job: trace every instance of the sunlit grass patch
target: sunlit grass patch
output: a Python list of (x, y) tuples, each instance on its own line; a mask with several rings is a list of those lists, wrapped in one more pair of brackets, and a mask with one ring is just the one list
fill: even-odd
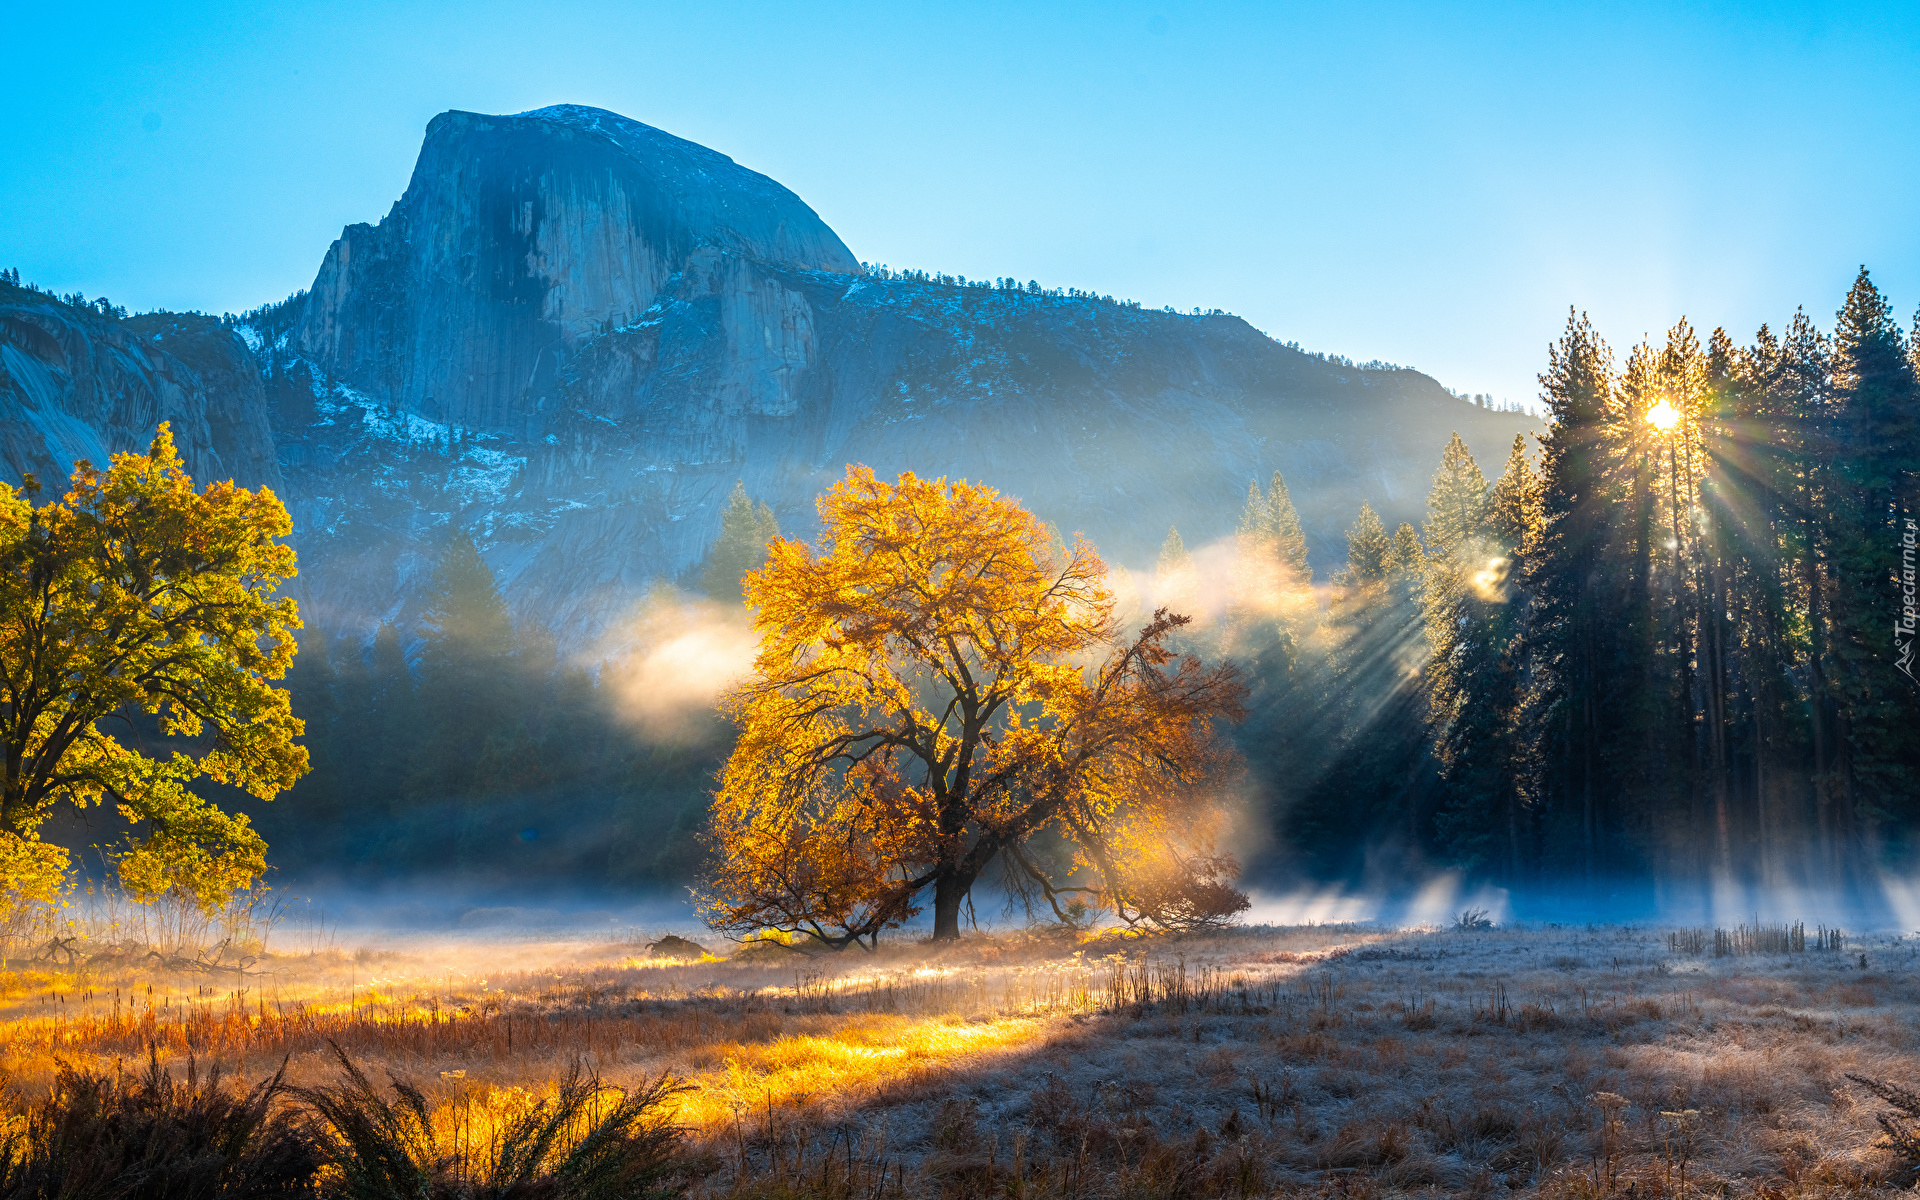
[(852, 1019), (829, 1035), (787, 1035), (765, 1044), (715, 1046), (708, 1053), (720, 1055), (724, 1067), (692, 1076), (693, 1089), (681, 1101), (677, 1115), (690, 1123), (708, 1125), (737, 1120), (742, 1113), (829, 1099), (854, 1099), (899, 1076), (937, 1066), (950, 1070), (984, 1066), (993, 1055), (1030, 1047), (1048, 1033), (1050, 1021), (1037, 1017), (1012, 1017), (971, 1021), (955, 1017), (923, 1019), (869, 1015)]
[(389, 1072), (420, 1086), (443, 1145), (492, 1140), (556, 1090), (574, 1064), (629, 1090), (671, 1074), (690, 1086), (661, 1102), (713, 1168), (704, 1195), (820, 1194), (822, 1176), (894, 1195), (1077, 1195), (1237, 1196), (1347, 1188), (1583, 1196), (1678, 1194), (1677, 1139), (1690, 1138), (1685, 1191), (1794, 1197), (1838, 1190), (1890, 1195), (1898, 1164), (1877, 1144), (1876, 1103), (1844, 1077), (1919, 1080), (1920, 944), (1850, 937), (1847, 953), (1808, 953), (1712, 956), (1670, 946), (1664, 930), (1607, 929), (1251, 930), (1138, 944), (1051, 938), (977, 939), (956, 947), (886, 946), (875, 955), (635, 962), (629, 946), (455, 946), (275, 961), (274, 972), (224, 988), (205, 977), (45, 975), (46, 988), (17, 996), (0, 1026), (0, 1061), (20, 1096), (42, 1095), (60, 1060), (108, 1072), (156, 1051), (164, 1065), (219, 1064), (251, 1083), (289, 1059), (289, 1080), (307, 1087), (333, 1078), (327, 1043), (336, 1041), (378, 1082)]

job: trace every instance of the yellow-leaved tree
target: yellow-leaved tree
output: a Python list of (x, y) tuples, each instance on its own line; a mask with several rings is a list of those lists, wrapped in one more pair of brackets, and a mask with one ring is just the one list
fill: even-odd
[[(1083, 538), (1063, 555), (1041, 521), (988, 488), (904, 475), (892, 485), (857, 465), (818, 502), (822, 525), (818, 551), (794, 539), (775, 540), (765, 566), (747, 576), (746, 597), (762, 640), (752, 673), (725, 700), (739, 734), (711, 813), (715, 865), (705, 884), (706, 917), (715, 928), (750, 937), (774, 930), (834, 948), (867, 943), (916, 914), (930, 891), (936, 940), (958, 938), (964, 901), (985, 870), (998, 862), (1012, 886), (1040, 894), (1063, 916), (1081, 896), (1129, 921), (1179, 927), (1227, 919), (1248, 903), (1230, 882), (1238, 864), (1213, 849), (1222, 789), (1238, 763), (1216, 726), (1240, 716), (1244, 689), (1233, 669), (1174, 655), (1164, 643), (1188, 618), (1161, 610), (1133, 637), (1122, 636), (1102, 561)], [(1070, 861), (1034, 851), (1039, 836), (1072, 848)]]
[(117, 454), (106, 471), (78, 463), (66, 496), (35, 508), (30, 493), (0, 483), (0, 736), (5, 756), (0, 784), (0, 889), (13, 904), (54, 896), (69, 864), (69, 849), (39, 839), (42, 825), (60, 807), (114, 803), (133, 829), (116, 856), (121, 883), (142, 899), (173, 892), (210, 909), (255, 880), (265, 867), (265, 844), (244, 815), (225, 813), (190, 789), (202, 777), (270, 799), (304, 774), (309, 761), (286, 692), (271, 685), (291, 664), (299, 621), (294, 601), (274, 594), (295, 571), (295, 552), (278, 540), (291, 531), (288, 512), (274, 494), (217, 482), (196, 493), (163, 423), (145, 455)]

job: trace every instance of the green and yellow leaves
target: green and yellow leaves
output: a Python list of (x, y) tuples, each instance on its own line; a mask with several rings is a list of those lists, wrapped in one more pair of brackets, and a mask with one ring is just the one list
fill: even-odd
[[(292, 529), (286, 509), (270, 491), (249, 492), (225, 481), (196, 492), (163, 423), (146, 455), (118, 454), (105, 472), (79, 463), (66, 496), (34, 509), (28, 497), (0, 483), (0, 741), (6, 756), (0, 783), (0, 840), (0, 886), (21, 894), (43, 886), (57, 850), (32, 839), (57, 806), (113, 802), (136, 829), (120, 860), (123, 883), (144, 896), (175, 889), (210, 907), (263, 871), (265, 846), (243, 816), (225, 815), (189, 788), (202, 777), (270, 799), (294, 783), (308, 767), (286, 691), (272, 686), (292, 662), (299, 619), (294, 601), (276, 592), (295, 572), (294, 552), (280, 541)], [(143, 713), (165, 748), (146, 747), (134, 736)]]

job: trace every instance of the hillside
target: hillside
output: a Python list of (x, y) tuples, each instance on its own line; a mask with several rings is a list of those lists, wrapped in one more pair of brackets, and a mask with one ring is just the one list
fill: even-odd
[(449, 525), (472, 532), (520, 616), (554, 628), (565, 646), (591, 645), (651, 581), (686, 578), (718, 534), (720, 503), (737, 478), (793, 532), (811, 528), (813, 497), (855, 460), (886, 473), (965, 476), (1018, 496), (1056, 525), (1088, 533), (1113, 562), (1147, 564), (1170, 523), (1194, 546), (1229, 532), (1249, 480), (1285, 473), (1323, 569), (1342, 555), (1341, 532), (1365, 499), (1390, 522), (1417, 519), (1445, 437), (1457, 429), (1491, 470), (1532, 417), (1477, 408), (1415, 370), (1362, 368), (1279, 344), (1234, 316), (1161, 312), (1086, 294), (864, 271), (829, 227), (789, 190), (717, 153), (603, 110), (561, 106), (505, 118), (451, 111), (431, 121), (409, 189), (379, 224), (350, 226), (328, 251), (310, 293), (256, 314), (236, 332), (202, 317), (112, 319), (19, 290), (1, 317), (0, 425), (8, 477), (139, 443), (162, 417), (195, 422), (188, 457), (196, 472), (276, 485), (294, 510), (308, 625), (364, 637), (380, 619), (409, 618)]

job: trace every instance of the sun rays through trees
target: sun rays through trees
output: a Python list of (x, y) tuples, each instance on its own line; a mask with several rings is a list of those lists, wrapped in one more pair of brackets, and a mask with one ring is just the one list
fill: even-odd
[(1920, 396), (1914, 346), (1863, 269), (1829, 336), (1798, 312), (1780, 334), (1764, 326), (1745, 349), (1720, 329), (1704, 340), (1686, 320), (1618, 359), (1584, 315), (1571, 315), (1540, 379), (1550, 419), (1534, 456), (1521, 438), (1492, 484), (1458, 437), (1442, 452), (1422, 539), (1395, 535), (1364, 505), (1347, 536), (1347, 566), (1320, 589), (1324, 604), (1295, 639), (1306, 651), (1255, 656), (1253, 717), (1239, 734), (1280, 826), (1312, 870), (1350, 873), (1361, 859), (1452, 866), (1508, 880), (1655, 878), (1753, 885), (1844, 885), (1865, 871), (1906, 865), (1920, 750), (1913, 677), (1912, 554), (1920, 496)]

